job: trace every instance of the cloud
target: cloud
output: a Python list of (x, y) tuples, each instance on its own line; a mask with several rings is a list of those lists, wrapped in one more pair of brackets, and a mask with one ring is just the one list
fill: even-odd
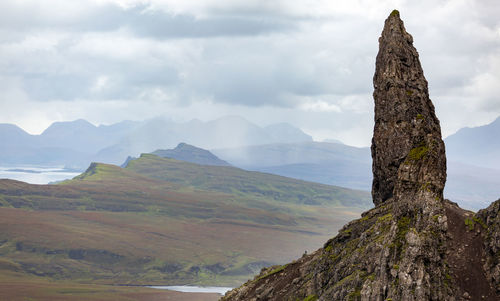
[[(163, 114), (185, 119), (219, 117), (226, 114), (240, 114), (263, 125), (280, 121), (298, 125), (317, 138), (340, 138), (356, 145), (369, 145), (373, 121), (372, 82), (379, 37), (385, 18), (394, 7), (399, 9), (408, 31), (413, 35), (444, 132), (449, 134), (461, 127), (484, 124), (500, 114), (499, 96), (500, 78), (500, 4), (492, 0), (388, 1), (340, 1), (318, 0), (301, 1), (267, 0), (246, 1), (200, 0), (73, 0), (17, 1), (0, 1), (0, 88), (4, 91), (0, 97), (0, 122), (35, 119), (39, 109), (40, 121), (85, 118), (97, 123), (108, 123), (128, 118), (141, 119)], [(30, 107), (29, 113), (22, 110), (6, 109), (16, 101)], [(65, 102), (74, 110), (60, 109)]]
[[(478, 72), (469, 77), (467, 82), (462, 89), (463, 93), (471, 98), (475, 99), (475, 103), (469, 103), (469, 107), (472, 109), (477, 108), (487, 111), (491, 111), (500, 112), (500, 49), (496, 49), (496, 53), (491, 53), (486, 56), (481, 56), (475, 60)], [(500, 31), (498, 37), (500, 40)], [(498, 42), (499, 48), (500, 48), (500, 42)]]
[(340, 113), (341, 112), (341, 108), (335, 104), (331, 104), (327, 102), (319, 100), (319, 101), (306, 102), (300, 105), (299, 108), (305, 111), (320, 112), (336, 112)]
[(4, 29), (9, 29), (14, 31), (29, 32), (40, 30), (55, 30), (76, 32), (110, 32), (125, 28), (134, 35), (142, 37), (149, 37), (162, 39), (183, 38), (194, 38), (228, 36), (241, 36), (254, 35), (293, 30), (296, 25), (293, 21), (285, 16), (281, 17), (275, 15), (273, 18), (255, 14), (242, 15), (223, 14), (212, 16), (198, 17), (188, 11), (158, 9), (153, 2), (137, 1), (128, 5), (118, 5), (112, 1), (106, 2), (84, 1), (80, 0), (72, 1), (49, 0), (41, 2), (37, 1), (8, 1), (0, 3), (0, 26)]

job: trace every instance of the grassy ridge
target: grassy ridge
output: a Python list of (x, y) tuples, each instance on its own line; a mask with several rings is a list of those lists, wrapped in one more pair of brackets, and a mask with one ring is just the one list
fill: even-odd
[(297, 204), (318, 205), (359, 206), (365, 208), (370, 202), (370, 196), (365, 192), (298, 180), (266, 173), (248, 171), (233, 167), (204, 166), (200, 169), (200, 165), (157, 156), (149, 154), (143, 154), (140, 158), (129, 163), (126, 169), (152, 178), (211, 191), (215, 191), (255, 199), (264, 199)]
[[(263, 266), (287, 261), (297, 257), (305, 250), (312, 251), (346, 222), (358, 214), (368, 198), (366, 193), (225, 167), (209, 167), (161, 158), (151, 155), (145, 155), (129, 164), (126, 169), (104, 164), (92, 164), (86, 172), (72, 180), (56, 185), (32, 185), (12, 180), (0, 180), (0, 270), (60, 280), (74, 280), (93, 283), (164, 284), (211, 284), (238, 285)], [(350, 206), (344, 195), (354, 198), (360, 194), (361, 200)]]

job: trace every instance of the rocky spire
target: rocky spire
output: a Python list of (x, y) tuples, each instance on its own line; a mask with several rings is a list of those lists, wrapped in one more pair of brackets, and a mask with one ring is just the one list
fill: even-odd
[(380, 39), (374, 79), (375, 125), (372, 148), (374, 180), (372, 194), (376, 206), (342, 228), (337, 236), (325, 243), (324, 247), (289, 264), (261, 270), (261, 274), (237, 289), (228, 292), (222, 300), (240, 301), (247, 300), (397, 300), (500, 300), (500, 264), (498, 258), (500, 251), (500, 219), (499, 214), (500, 200), (476, 216), (443, 199), (443, 190), (446, 178), (446, 162), (444, 144), (441, 138), (440, 125), (429, 97), (427, 85), (411, 35), (407, 33), (397, 11), (393, 11), (387, 19)]
[(435, 114), (433, 105), (428, 94), (428, 85), (419, 61), (419, 55), (413, 44), (413, 37), (407, 33), (398, 11), (394, 10), (386, 20), (382, 34), (379, 40), (379, 52), (376, 59), (376, 69), (373, 81), (374, 85), (375, 117), (374, 135), (372, 140), (373, 176), (372, 197), (376, 206), (402, 192), (414, 193), (423, 187), (441, 199), (446, 177), (446, 162), (444, 144), (441, 138), (440, 124)]

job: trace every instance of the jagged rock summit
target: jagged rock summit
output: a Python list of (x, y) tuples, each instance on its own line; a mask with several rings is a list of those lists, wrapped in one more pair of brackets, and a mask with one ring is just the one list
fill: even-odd
[(375, 208), (363, 213), (361, 218), (351, 222), (342, 228), (337, 236), (330, 240), (320, 249), (313, 253), (286, 265), (263, 269), (260, 274), (240, 287), (227, 293), (221, 300), (416, 300), (500, 300), (500, 219), (498, 215), (500, 200), (476, 215), (443, 198), (443, 190), (446, 179), (446, 160), (439, 122), (428, 94), (428, 88), (411, 35), (406, 32), (398, 11), (393, 11), (387, 19), (379, 43), (374, 80), (375, 124), (372, 148), (374, 182), (372, 192)]
[(434, 197), (442, 199), (446, 176), (446, 161), (444, 144), (441, 138), (440, 124), (435, 114), (433, 104), (429, 98), (428, 87), (419, 59), (418, 53), (413, 44), (413, 38), (405, 29), (404, 25), (397, 11), (393, 11), (387, 19), (381, 36), (379, 40), (379, 50), (376, 60), (376, 69), (374, 77), (375, 122), (374, 133), (372, 141), (373, 177), (372, 197), (376, 206), (391, 198), (396, 194), (400, 197), (406, 197), (418, 192), (421, 186), (425, 185), (434, 193)]

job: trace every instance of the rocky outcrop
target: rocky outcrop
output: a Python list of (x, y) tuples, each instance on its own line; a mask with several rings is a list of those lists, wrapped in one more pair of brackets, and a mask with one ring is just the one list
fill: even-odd
[[(313, 253), (287, 265), (277, 266), (262, 270), (261, 274), (237, 289), (228, 292), (222, 300), (427, 300), (500, 300), (498, 285), (500, 278), (499, 253), (500, 221), (498, 217), (498, 206), (477, 214), (461, 209), (455, 204), (443, 199), (443, 190), (446, 179), (446, 158), (439, 123), (428, 95), (428, 89), (412, 38), (406, 31), (397, 11), (393, 11), (387, 19), (382, 33), (374, 78), (375, 124), (372, 148), (374, 180), (372, 194), (376, 207), (364, 213), (360, 219), (351, 222), (342, 228), (336, 237), (325, 243), (324, 247)], [(487, 231), (487, 225), (499, 230), (493, 233)]]
[(495, 201), (497, 202), (492, 203), (489, 207), (478, 212), (477, 218), (472, 220), (470, 223), (478, 222), (486, 233), (484, 241), (484, 246), (486, 255), (485, 260), (483, 263), (488, 279), (494, 286), (497, 292), (500, 292), (500, 200)]
[(435, 114), (433, 104), (429, 98), (427, 81), (424, 76), (417, 51), (413, 45), (413, 37), (406, 31), (398, 12), (394, 11), (387, 19), (381, 36), (379, 40), (379, 50), (376, 61), (376, 69), (374, 77), (375, 122), (374, 133), (372, 141), (373, 175), (372, 197), (376, 206), (391, 198), (396, 194), (401, 197), (406, 197), (418, 191), (423, 185), (441, 199), (446, 177), (446, 162), (444, 144), (441, 138), (440, 124)]

